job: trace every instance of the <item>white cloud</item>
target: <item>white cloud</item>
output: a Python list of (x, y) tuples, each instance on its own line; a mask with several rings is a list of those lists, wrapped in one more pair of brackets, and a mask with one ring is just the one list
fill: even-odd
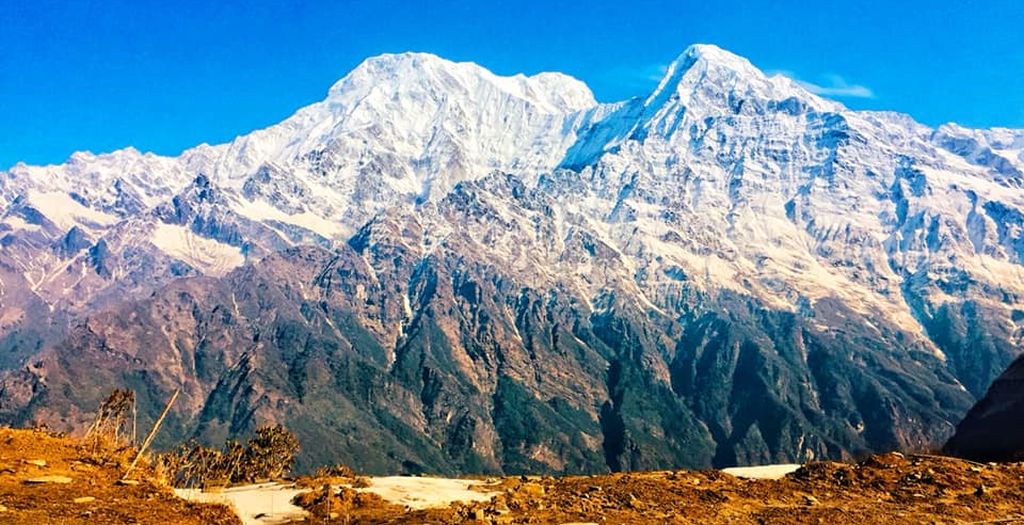
[(866, 86), (859, 84), (852, 84), (845, 80), (842, 76), (834, 74), (826, 75), (823, 77), (826, 82), (821, 84), (809, 82), (801, 79), (791, 71), (781, 70), (771, 71), (772, 74), (780, 74), (791, 78), (801, 86), (811, 92), (815, 94), (828, 97), (847, 98), (875, 98), (873, 90)]
[(643, 70), (646, 75), (646, 79), (653, 81), (660, 81), (664, 76), (667, 72), (669, 66), (665, 64), (653, 64), (648, 66)]

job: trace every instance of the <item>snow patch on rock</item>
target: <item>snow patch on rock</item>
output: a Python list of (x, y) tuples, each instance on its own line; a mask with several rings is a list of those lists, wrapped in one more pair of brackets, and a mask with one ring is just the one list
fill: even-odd
[(158, 222), (155, 227), (149, 240), (155, 246), (169, 256), (182, 261), (208, 275), (215, 276), (221, 276), (245, 263), (245, 258), (239, 248), (197, 235), (186, 227)]

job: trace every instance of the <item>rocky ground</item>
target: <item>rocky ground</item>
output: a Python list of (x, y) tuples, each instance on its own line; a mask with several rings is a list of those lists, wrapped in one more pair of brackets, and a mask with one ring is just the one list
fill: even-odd
[(329, 503), (323, 492), (304, 497), (298, 502), (312, 511), (314, 522), (383, 524), (454, 523), (621, 524), (673, 523), (786, 524), (967, 524), (1024, 523), (1024, 464), (980, 464), (945, 457), (890, 454), (873, 456), (857, 464), (824, 462), (808, 464), (793, 473), (776, 480), (741, 479), (719, 471), (670, 471), (574, 477), (525, 477), (505, 478), (480, 486), (480, 490), (502, 492), (489, 503), (457, 504), (448, 508), (410, 510), (343, 488)]
[(159, 483), (147, 468), (136, 469), (131, 477), (138, 484), (119, 484), (124, 468), (130, 460), (128, 450), (120, 454), (94, 448), (79, 441), (41, 431), (0, 428), (0, 524), (111, 524), (207, 525), (212, 524), (236, 525), (240, 522), (230, 508), (220, 505), (205, 505), (190, 503), (178, 498), (166, 487)]
[[(681, 523), (778, 524), (1001, 524), (1024, 523), (1024, 463), (977, 463), (948, 457), (891, 453), (870, 457), (858, 463), (812, 462), (778, 479), (745, 479), (720, 471), (669, 471), (569, 477), (531, 476), (482, 479), (459, 486), (481, 496), (477, 502), (430, 504), (436, 483), (457, 481), (432, 478), (302, 478), (290, 484), (293, 503), (307, 510), (307, 516), (294, 515), (290, 523), (372, 524), (587, 524)], [(135, 485), (119, 484), (131, 451), (113, 452), (43, 431), (4, 429), (0, 429), (0, 523), (203, 524), (239, 524), (239, 519), (227, 506), (192, 504), (175, 496), (152, 471), (143, 468), (130, 477), (141, 481)], [(403, 492), (401, 501), (390, 494), (410, 481), (422, 481), (423, 499)], [(252, 515), (236, 508), (250, 523), (286, 522), (284, 513)]]

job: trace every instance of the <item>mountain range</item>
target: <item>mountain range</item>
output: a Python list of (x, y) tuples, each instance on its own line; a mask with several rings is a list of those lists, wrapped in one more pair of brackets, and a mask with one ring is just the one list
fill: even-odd
[(584, 83), (557, 72), (503, 77), (478, 66), (413, 52), (369, 58), (329, 89), (327, 96), (280, 123), (220, 145), (200, 145), (172, 158), (126, 149), (107, 154), (77, 153), (60, 166), (14, 166), (0, 177), (0, 422), (81, 429), (111, 387), (133, 388), (143, 417), (154, 419), (174, 390), (182, 390), (158, 444), (193, 436), (214, 443), (272, 421), (288, 425), (305, 445), (299, 464), (346, 463), (368, 472), (585, 472), (805, 461), (896, 449), (922, 450), (939, 445), (1020, 351), (1024, 315), (1024, 130), (924, 126), (898, 113), (853, 111), (713, 45), (694, 45), (675, 59), (651, 94), (617, 103), (598, 103)]

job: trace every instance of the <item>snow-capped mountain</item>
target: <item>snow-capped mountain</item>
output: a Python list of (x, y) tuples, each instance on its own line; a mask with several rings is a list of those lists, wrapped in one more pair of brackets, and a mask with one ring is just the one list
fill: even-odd
[[(590, 90), (582, 83), (561, 74), (546, 73), (533, 76), (499, 77), (471, 63), (454, 64), (431, 55), (411, 53), (370, 58), (330, 89), (327, 99), (302, 109), (282, 123), (218, 146), (201, 145), (174, 159), (141, 153), (131, 148), (104, 155), (76, 154), (63, 165), (39, 167), (19, 165), (4, 174), (0, 200), (5, 206), (4, 225), (15, 232), (45, 231), (48, 242), (77, 226), (76, 234), (95, 243), (108, 233), (131, 244), (147, 244), (190, 267), (181, 271), (217, 275), (286, 245), (317, 241), (326, 244), (342, 242), (374, 214), (396, 207), (406, 207), (444, 195), (455, 183), (495, 171), (537, 174), (555, 166), (574, 139), (574, 131), (596, 105)], [(47, 302), (60, 302), (70, 286), (60, 275), (68, 272), (68, 259), (35, 250), (18, 256), (16, 264), (34, 289), (41, 290)], [(179, 216), (176, 221), (154, 216), (153, 210), (169, 204), (198, 177), (211, 182), (223, 201), (213, 212), (224, 217), (197, 219)], [(229, 240), (201, 230), (223, 221), (246, 231), (258, 223), (261, 232), (251, 232), (244, 241), (261, 249), (249, 252), (240, 234)], [(116, 271), (131, 273), (132, 261), (124, 260)], [(110, 251), (122, 254), (127, 250), (105, 239)]]
[[(1024, 305), (1024, 131), (925, 127), (900, 114), (852, 111), (714, 46), (697, 45), (678, 56), (650, 96), (600, 105), (583, 83), (561, 74), (500, 77), (478, 66), (421, 54), (385, 55), (367, 60), (331, 88), (326, 98), (276, 125), (216, 146), (201, 145), (171, 159), (128, 149), (104, 155), (77, 154), (60, 166), (18, 166), (0, 175), (1, 363), (11, 368), (0, 385), (0, 417), (77, 423), (101, 392), (68, 393), (62, 384), (83, 383), (74, 363), (104, 364), (102, 385), (125, 382), (159, 392), (186, 386), (177, 424), (209, 439), (243, 431), (261, 419), (284, 420), (309, 436), (340, 435), (320, 460), (343, 459), (378, 470), (592, 470), (808, 459), (938, 443), (1020, 350)], [(367, 449), (356, 435), (373, 434), (380, 447)]]

